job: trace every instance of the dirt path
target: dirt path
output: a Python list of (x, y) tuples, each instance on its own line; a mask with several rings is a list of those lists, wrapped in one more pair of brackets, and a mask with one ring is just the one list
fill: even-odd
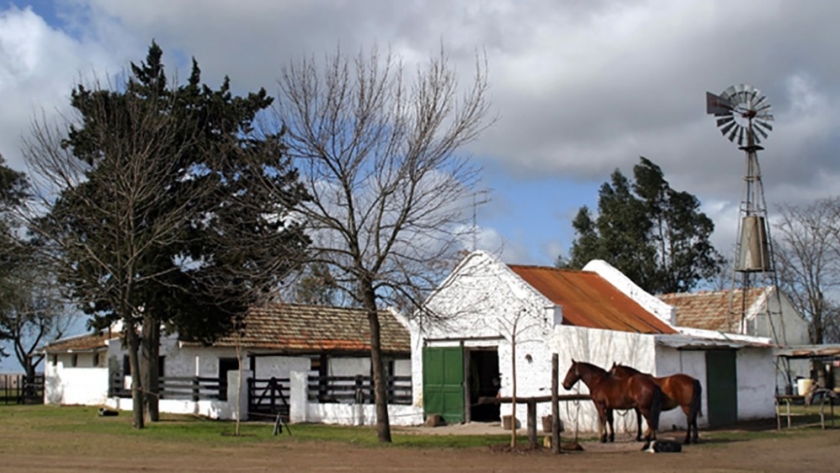
[(196, 445), (138, 441), (128, 445), (120, 445), (106, 436), (83, 433), (62, 432), (30, 434), (24, 431), (4, 432), (0, 425), (0, 471), (19, 472), (135, 472), (235, 472), (289, 471), (368, 472), (489, 472), (553, 471), (700, 472), (754, 471), (771, 472), (835, 472), (840, 470), (840, 429), (792, 435), (780, 438), (731, 442), (708, 442), (700, 446), (688, 446), (682, 453), (654, 455), (637, 451), (637, 444), (625, 442), (606, 447), (584, 444), (585, 452), (554, 456), (545, 451), (524, 453), (499, 452), (489, 448), (461, 449), (417, 449), (393, 447), (363, 448), (340, 443), (317, 443), (286, 440), (265, 444), (245, 444), (213, 449)]

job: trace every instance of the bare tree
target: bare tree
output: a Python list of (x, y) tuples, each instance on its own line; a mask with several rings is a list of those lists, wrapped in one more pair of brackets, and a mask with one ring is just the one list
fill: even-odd
[(457, 78), (443, 50), (408, 81), (401, 61), (389, 54), (381, 56), (376, 48), (349, 58), (339, 50), (328, 56), (321, 67), (311, 58), (297, 61), (282, 69), (278, 109), (286, 131), (286, 143), (313, 197), (300, 213), (312, 230), (314, 259), (329, 266), (335, 284), (350, 296), (353, 303), (366, 309), (371, 339), (371, 360), (375, 385), (378, 440), (391, 442), (380, 340), (379, 306), (400, 303), (419, 307), (421, 297), (439, 281), (441, 265), (456, 253), (460, 237), (469, 231), (470, 200), (480, 172), (455, 151), (476, 138), (487, 126), (488, 98), (486, 64), (477, 59), (474, 79), (465, 91), (459, 90)]
[[(180, 228), (189, 221), (188, 201), (173, 206), (167, 187), (175, 175), (183, 175), (178, 160), (171, 158), (191, 146), (190, 131), (179, 124), (174, 116), (160, 113), (161, 105), (118, 95), (109, 91), (126, 88), (120, 87), (86, 89), (81, 86), (74, 91), (74, 98), (83, 97), (76, 104), (85, 122), (70, 117), (62, 124), (35, 121), (23, 152), (41, 200), (35, 203), (28, 217), (31, 227), (56, 258), (59, 277), (70, 284), (75, 300), (90, 313), (107, 312), (121, 322), (132, 374), (133, 425), (138, 428), (144, 427), (143, 404), (144, 388), (141, 381), (138, 350), (140, 346), (139, 330), (144, 311), (143, 284), (164, 275), (144, 271), (144, 263), (152, 260), (160, 250), (182, 234)], [(77, 149), (67, 145), (67, 136), (80, 130), (83, 125), (89, 149)], [(167, 213), (158, 213), (161, 208), (169, 208)]]
[[(540, 334), (539, 329), (546, 326), (540, 319), (538, 314), (546, 310), (524, 302), (518, 311), (501, 311), (497, 313), (497, 321), (500, 331), (509, 342), (511, 349), (510, 363), (511, 367), (511, 447), (516, 448), (516, 418), (517, 396), (517, 347), (536, 341), (539, 335), (545, 336), (547, 334)], [(511, 300), (516, 300), (511, 291)]]
[(35, 352), (43, 343), (61, 338), (70, 325), (71, 319), (57, 281), (44, 260), (38, 258), (34, 248), (30, 246), (16, 246), (18, 264), (0, 287), (0, 298), (4, 302), (0, 306), (0, 338), (11, 340), (16, 358), (25, 371), (28, 385), (32, 385), (37, 367), (43, 359), (43, 355)]
[(840, 286), (840, 240), (838, 240), (840, 201), (836, 198), (826, 198), (803, 207), (788, 205), (779, 207), (780, 218), (774, 233), (774, 244), (779, 284), (798, 312), (809, 322), (811, 342), (816, 344), (825, 342), (826, 327), (836, 326), (838, 301), (833, 298)]

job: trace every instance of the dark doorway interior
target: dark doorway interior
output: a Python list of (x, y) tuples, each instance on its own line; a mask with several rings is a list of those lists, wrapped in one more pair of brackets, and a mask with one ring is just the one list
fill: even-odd
[(497, 349), (477, 349), (469, 351), (469, 360), (470, 366), (468, 383), (470, 387), (470, 421), (485, 422), (500, 421), (500, 405), (477, 405), (478, 399), (482, 397), (495, 397), (499, 389), (499, 361)]
[(239, 368), (238, 360), (235, 358), (219, 358), (219, 400), (227, 400), (227, 386), (228, 388), (227, 373), (230, 371), (237, 371)]

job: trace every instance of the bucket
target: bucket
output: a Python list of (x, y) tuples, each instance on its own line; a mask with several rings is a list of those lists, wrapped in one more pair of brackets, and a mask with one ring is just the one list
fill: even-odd
[(803, 396), (809, 393), (813, 386), (813, 380), (808, 378), (798, 379), (797, 384), (798, 394)]

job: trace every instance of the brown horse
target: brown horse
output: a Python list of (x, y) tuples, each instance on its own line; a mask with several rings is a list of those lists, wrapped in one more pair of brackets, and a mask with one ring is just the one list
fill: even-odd
[[(641, 372), (631, 367), (615, 363), (610, 370), (611, 375), (618, 378), (624, 378), (641, 375), (648, 377), (659, 385), (664, 395), (662, 410), (667, 411), (680, 406), (687, 417), (687, 429), (685, 443), (690, 444), (691, 442), (698, 443), (698, 434), (697, 417), (701, 414), (701, 400), (702, 388), (699, 380), (684, 374), (678, 374), (662, 377), (654, 377), (649, 374)], [(641, 422), (638, 429), (637, 439), (641, 438)], [(637, 421), (640, 421), (640, 414), (637, 410)]]
[(611, 418), (613, 409), (637, 409), (647, 421), (648, 427), (645, 438), (646, 443), (656, 438), (656, 432), (664, 398), (661, 388), (647, 376), (633, 376), (625, 378), (617, 378), (609, 375), (608, 371), (589, 363), (573, 361), (563, 381), (563, 387), (569, 391), (580, 379), (588, 388), (592, 399), (598, 411), (600, 423), (600, 442), (607, 442), (607, 426), (610, 430), (609, 440), (614, 442), (614, 432)]

